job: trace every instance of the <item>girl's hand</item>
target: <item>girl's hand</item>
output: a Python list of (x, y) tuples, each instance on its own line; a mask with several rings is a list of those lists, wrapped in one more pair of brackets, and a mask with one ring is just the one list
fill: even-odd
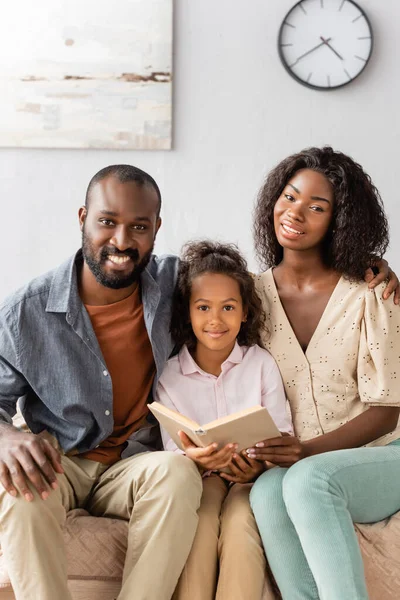
[(238, 454), (233, 454), (233, 459), (229, 466), (230, 470), (232, 471), (232, 475), (221, 472), (220, 477), (230, 482), (243, 484), (255, 481), (260, 474), (265, 470), (265, 465), (261, 462), (257, 460), (253, 460), (246, 456), (246, 451), (242, 451), (242, 456)]
[(178, 433), (182, 443), (182, 447), (186, 455), (194, 461), (197, 465), (206, 470), (217, 470), (226, 467), (231, 463), (233, 454), (237, 448), (237, 444), (229, 444), (218, 451), (218, 444), (212, 444), (204, 448), (197, 447), (182, 430), (178, 432)]
[(300, 460), (308, 456), (307, 446), (298, 440), (298, 438), (283, 432), (281, 437), (273, 438), (262, 441), (256, 444), (254, 448), (249, 448), (246, 452), (248, 457), (253, 460), (266, 461), (282, 467), (289, 467), (296, 463)]
[(388, 299), (394, 292), (393, 302), (398, 305), (400, 301), (400, 286), (398, 277), (392, 270), (385, 259), (381, 259), (376, 261), (374, 266), (380, 270), (375, 276), (371, 268), (367, 269), (364, 277), (365, 281), (369, 283), (369, 288), (372, 289), (387, 279), (387, 285), (383, 294), (383, 299)]

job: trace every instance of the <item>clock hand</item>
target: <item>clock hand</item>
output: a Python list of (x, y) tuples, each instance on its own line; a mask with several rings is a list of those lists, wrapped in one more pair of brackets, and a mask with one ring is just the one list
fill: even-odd
[(323, 42), (325, 44), (337, 55), (339, 59), (343, 60), (343, 58), (329, 43), (329, 42), (331, 39), (332, 38), (328, 38), (326, 41), (321, 35), (320, 38)]
[(312, 48), (308, 51), (298, 57), (295, 61), (295, 62), (290, 65), (291, 67), (295, 65), (300, 60), (304, 57), (311, 53), (331, 40), (331, 38), (326, 39), (328, 40), (323, 40), (321, 43), (316, 46)]

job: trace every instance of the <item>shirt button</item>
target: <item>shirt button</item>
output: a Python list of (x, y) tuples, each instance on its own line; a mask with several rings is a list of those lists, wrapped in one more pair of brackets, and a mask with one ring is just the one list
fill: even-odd
[(108, 376), (108, 371), (107, 370), (103, 370), (103, 374), (104, 376)]
[(318, 429), (315, 429), (314, 432), (315, 435), (318, 435), (322, 432)]
[(305, 391), (308, 392), (310, 391), (310, 389), (308, 385), (306, 388), (305, 386)]
[(108, 416), (110, 415), (110, 411), (108, 410), (109, 409), (105, 410), (105, 415)]

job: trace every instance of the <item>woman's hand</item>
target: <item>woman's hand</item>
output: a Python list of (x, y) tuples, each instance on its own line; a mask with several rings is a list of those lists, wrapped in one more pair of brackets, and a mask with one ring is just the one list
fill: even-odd
[(392, 270), (385, 259), (380, 259), (375, 262), (374, 266), (378, 268), (379, 272), (376, 276), (371, 268), (367, 269), (364, 277), (365, 281), (369, 283), (369, 288), (372, 289), (387, 279), (387, 285), (383, 293), (383, 299), (388, 299), (394, 292), (394, 303), (398, 305), (400, 302), (400, 286), (398, 277)]
[(265, 464), (257, 460), (252, 460), (246, 455), (246, 451), (242, 451), (242, 455), (238, 454), (233, 454), (233, 461), (229, 464), (229, 468), (233, 474), (229, 474), (221, 472), (219, 476), (229, 482), (244, 484), (245, 483), (249, 483), (255, 481), (260, 474), (265, 470)]
[(309, 455), (306, 445), (299, 441), (298, 438), (283, 432), (281, 437), (271, 438), (257, 443), (253, 448), (249, 448), (246, 452), (248, 457), (253, 460), (263, 461), (267, 461), (281, 467), (289, 467), (301, 460)]
[(218, 470), (227, 467), (231, 463), (233, 455), (237, 447), (237, 444), (230, 443), (218, 451), (218, 444), (212, 444), (204, 448), (197, 447), (182, 430), (178, 432), (182, 445), (182, 447), (186, 455), (195, 462), (200, 467), (205, 470)]

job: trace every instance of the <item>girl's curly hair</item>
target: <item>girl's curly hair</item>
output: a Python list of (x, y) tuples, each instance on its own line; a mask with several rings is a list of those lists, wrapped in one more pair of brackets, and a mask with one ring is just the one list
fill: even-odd
[(363, 168), (348, 156), (329, 147), (318, 148), (314, 147), (288, 157), (278, 164), (268, 175), (259, 193), (255, 208), (253, 229), (256, 253), (263, 269), (278, 265), (283, 257), (283, 248), (278, 242), (274, 227), (274, 210), (275, 204), (289, 180), (301, 169), (311, 169), (324, 175), (332, 185), (334, 194), (333, 218), (323, 244), (323, 257), (326, 264), (351, 279), (358, 280), (363, 279), (365, 270), (384, 254), (389, 242), (388, 225), (380, 195), (369, 175), (364, 172)]
[(241, 326), (237, 339), (239, 345), (251, 346), (257, 344), (262, 346), (260, 335), (265, 328), (265, 318), (260, 299), (256, 291), (252, 275), (248, 272), (247, 263), (234, 244), (224, 244), (205, 240), (186, 244), (182, 251), (182, 259), (180, 265), (177, 284), (174, 292), (171, 325), (170, 330), (176, 344), (180, 347), (185, 343), (192, 350), (196, 345), (196, 338), (193, 332), (190, 321), (190, 301), (192, 282), (196, 277), (206, 273), (222, 274), (230, 277), (238, 283), (244, 310), (247, 314), (247, 320)]

